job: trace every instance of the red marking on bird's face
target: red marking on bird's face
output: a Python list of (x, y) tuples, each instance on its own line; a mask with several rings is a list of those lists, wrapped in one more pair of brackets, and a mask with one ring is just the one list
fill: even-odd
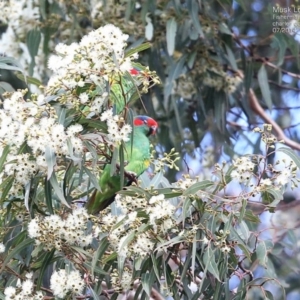
[(133, 75), (138, 75), (139, 73), (139, 71), (133, 68), (130, 70), (130, 74)]
[(147, 125), (149, 128), (149, 135), (154, 134), (155, 134), (158, 127), (158, 126), (157, 122), (153, 119), (147, 116), (136, 116), (134, 120), (134, 125), (136, 126)]

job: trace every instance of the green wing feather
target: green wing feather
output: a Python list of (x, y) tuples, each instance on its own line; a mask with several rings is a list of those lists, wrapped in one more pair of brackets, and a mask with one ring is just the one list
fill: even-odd
[[(146, 135), (146, 126), (134, 127), (133, 142), (130, 141), (125, 144), (124, 155), (124, 159), (127, 164), (125, 167), (125, 171), (135, 173), (137, 177), (142, 174), (149, 166), (150, 156), (150, 144), (148, 139)], [(120, 176), (116, 175), (110, 176), (111, 166), (110, 164), (107, 164), (104, 169), (99, 181), (99, 185), (102, 191), (95, 190), (85, 206), (90, 214), (95, 214), (104, 209), (114, 201), (115, 195), (121, 188), (120, 180)], [(123, 187), (131, 183), (125, 175)]]
[(116, 107), (116, 113), (119, 114), (123, 111), (124, 107), (128, 105), (129, 102), (133, 102), (138, 98), (139, 98), (138, 88), (138, 84), (130, 74), (130, 73), (125, 74), (125, 75), (113, 78), (111, 83), (110, 92), (110, 99), (112, 102)]

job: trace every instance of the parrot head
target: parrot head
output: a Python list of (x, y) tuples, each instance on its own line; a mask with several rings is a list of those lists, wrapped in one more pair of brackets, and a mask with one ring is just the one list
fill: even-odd
[(156, 133), (158, 126), (157, 122), (153, 119), (147, 116), (145, 116), (139, 115), (141, 116), (136, 116), (134, 119), (134, 126), (140, 127), (138, 126), (144, 126), (144, 127), (146, 131), (146, 136), (154, 135)]

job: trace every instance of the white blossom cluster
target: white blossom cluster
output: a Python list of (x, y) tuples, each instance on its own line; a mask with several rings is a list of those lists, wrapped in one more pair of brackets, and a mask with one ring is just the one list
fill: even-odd
[[(10, 0), (8, 1), (0, 1), (0, 20), (3, 24), (7, 24), (7, 29), (0, 37), (0, 54), (4, 54), (11, 57), (14, 57), (27, 72), (28, 70), (32, 59), (26, 43), (26, 38), (29, 31), (38, 27), (40, 22), (40, 12), (39, 8), (40, 4), (38, 0)], [(43, 75), (46, 71), (44, 62), (45, 60), (45, 56), (43, 50), (43, 35), (41, 35), (41, 40), (38, 51), (38, 54), (35, 58), (35, 66), (33, 70), (33, 76), (41, 81)]]
[[(282, 191), (283, 186), (284, 188), (289, 182), (292, 188), (296, 187), (298, 179), (296, 177), (298, 168), (293, 160), (283, 158), (276, 161), (274, 165), (267, 163), (267, 157), (253, 155), (251, 156), (242, 156), (233, 161), (233, 166), (234, 168), (231, 173), (231, 178), (235, 179), (240, 183), (252, 188), (252, 196), (254, 196), (269, 189)], [(275, 149), (275, 143), (278, 142), (276, 137), (272, 133), (272, 125), (264, 123), (262, 128), (256, 127), (253, 131), (261, 134), (261, 141), (266, 144), (267, 149)], [(216, 164), (217, 171), (222, 169), (220, 165)], [(266, 174), (268, 178), (263, 178), (262, 174)], [(254, 170), (256, 166), (257, 170)]]
[(60, 270), (53, 272), (53, 273), (50, 280), (50, 287), (53, 292), (54, 296), (61, 298), (59, 299), (64, 299), (64, 297), (69, 293), (73, 293), (71, 294), (77, 295), (82, 293), (85, 285), (80, 273), (77, 269), (72, 271), (68, 274), (65, 269), (60, 269)]
[(46, 249), (50, 250), (55, 248), (60, 252), (65, 244), (72, 245), (78, 245), (83, 247), (89, 245), (92, 241), (92, 234), (87, 234), (87, 224), (89, 216), (85, 208), (76, 208), (64, 219), (57, 215), (52, 215), (45, 217), (37, 217), (31, 221), (28, 225), (28, 231), (29, 237), (34, 238), (37, 244), (43, 244)]
[[(122, 215), (118, 216), (114, 216), (109, 213), (105, 213), (102, 218), (103, 225), (100, 230), (104, 232), (110, 231), (108, 238), (112, 246), (119, 256), (129, 257), (133, 256), (144, 257), (153, 251), (156, 242), (155, 235), (159, 236), (163, 239), (169, 231), (173, 229), (176, 225), (173, 217), (175, 212), (175, 208), (162, 194), (157, 196), (152, 196), (149, 201), (144, 198), (116, 195), (116, 204), (122, 210)], [(141, 209), (147, 216), (147, 227), (145, 224), (145, 216), (139, 216), (137, 210)], [(134, 238), (128, 243), (124, 242), (133, 232), (137, 232)], [(120, 221), (120, 225), (116, 229), (115, 226)]]
[[(127, 142), (130, 140), (130, 134), (132, 130), (132, 127), (128, 124), (124, 124), (124, 119), (122, 118), (118, 115), (113, 115), (113, 109), (109, 109), (102, 113), (101, 117), (101, 121), (106, 121), (108, 128), (108, 133), (107, 137), (115, 146), (119, 145), (122, 141)], [(119, 126), (122, 125), (121, 127)]]
[[(195, 184), (202, 181), (201, 180), (198, 176), (197, 176), (193, 178), (188, 174), (184, 174), (181, 178), (172, 184), (173, 187), (182, 191), (183, 192)], [(210, 193), (199, 189), (194, 194), (186, 195), (182, 195), (178, 196), (178, 199), (181, 201), (185, 201), (186, 198), (195, 199), (193, 200), (200, 198), (202, 201), (206, 202), (208, 201), (210, 197)]]
[(255, 165), (248, 156), (242, 156), (233, 161), (233, 167), (235, 167), (235, 168), (231, 173), (231, 177), (238, 180), (241, 183), (247, 183), (253, 177), (253, 173)]
[[(0, 154), (2, 154), (5, 145), (10, 145), (9, 154), (7, 157), (4, 171), (0, 175), (1, 180), (8, 176), (13, 176), (15, 180), (10, 191), (11, 195), (17, 195), (22, 196), (22, 189), (30, 180), (32, 176), (36, 175), (39, 171), (44, 172), (47, 170), (47, 164), (45, 154), (47, 148), (55, 152), (56, 156), (69, 155), (69, 150), (67, 144), (67, 140), (69, 139), (73, 147), (74, 154), (82, 154), (83, 146), (82, 142), (78, 137), (79, 132), (84, 128), (79, 124), (72, 125), (66, 129), (63, 125), (58, 123), (57, 117), (52, 117), (50, 113), (45, 113), (46, 108), (33, 101), (24, 101), (22, 92), (17, 91), (6, 97), (3, 102), (3, 107), (0, 111), (0, 140), (2, 147), (0, 147)], [(31, 154), (18, 154), (20, 147), (26, 142), (31, 149)]]
[[(69, 95), (63, 94), (57, 98), (62, 103), (76, 107), (80, 104), (85, 104), (92, 108), (95, 113), (107, 99), (108, 94), (106, 90), (107, 81), (111, 85), (118, 75), (123, 75), (132, 69), (132, 60), (137, 58), (137, 54), (125, 58), (124, 52), (128, 35), (122, 33), (120, 29), (111, 24), (109, 24), (95, 30), (84, 36), (80, 42), (67, 45), (60, 43), (55, 48), (57, 54), (50, 57), (48, 65), (54, 74), (49, 80), (47, 90), (47, 94), (56, 94), (62, 87), (66, 90), (77, 90), (78, 98), (73, 93)], [(89, 90), (81, 89), (88, 86), (94, 86)]]
[(182, 179), (180, 179), (174, 183), (174, 187), (178, 188), (182, 190), (185, 190), (197, 182), (198, 182), (198, 178), (192, 178), (188, 175), (184, 175)]
[(132, 288), (132, 280), (133, 282), (132, 275), (132, 270), (128, 269), (130, 268), (125, 267), (122, 273), (122, 276), (119, 275), (117, 269), (115, 269), (110, 273), (111, 283), (115, 290), (118, 286), (121, 290), (127, 291)]
[(6, 300), (13, 300), (11, 299), (18, 300), (39, 300), (43, 299), (43, 293), (40, 291), (35, 291), (34, 289), (34, 285), (32, 277), (32, 273), (28, 273), (27, 275), (26, 273), (26, 280), (22, 281), (19, 279), (16, 286), (17, 287), (11, 286), (6, 287), (4, 291), (5, 299)]

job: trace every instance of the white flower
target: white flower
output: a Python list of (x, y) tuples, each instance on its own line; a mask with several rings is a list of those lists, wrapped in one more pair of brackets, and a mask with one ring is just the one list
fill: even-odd
[(30, 295), (32, 293), (33, 287), (33, 283), (30, 279), (26, 279), (28, 280), (23, 281), (22, 286), (22, 291), (24, 295)]
[(63, 269), (58, 270), (60, 271), (54, 271), (50, 279), (50, 288), (53, 292), (54, 295), (60, 298), (64, 298), (66, 295), (68, 291), (67, 284), (67, 275), (65, 270)]
[(40, 236), (40, 228), (36, 219), (32, 219), (28, 225), (28, 233), (30, 238), (35, 238)]
[(149, 204), (154, 204), (158, 202), (163, 201), (165, 197), (164, 194), (159, 194), (161, 195), (153, 196), (151, 197), (149, 201)]
[(13, 295), (14, 296), (16, 295), (16, 291), (15, 287), (9, 286), (5, 288), (4, 292), (5, 296), (9, 299), (13, 299)]
[(5, 251), (5, 245), (2, 243), (0, 243), (0, 253), (4, 253)]
[(111, 119), (113, 115), (113, 110), (111, 109), (113, 108), (109, 109), (103, 112), (100, 118), (102, 120), (100, 121), (105, 121)]
[(81, 294), (83, 290), (84, 286), (84, 282), (79, 271), (77, 270), (73, 271), (71, 271), (69, 275), (68, 273), (67, 284), (67, 288), (75, 294)]
[(128, 290), (133, 286), (131, 286), (132, 282), (132, 273), (127, 270), (124, 270), (123, 274), (122, 272), (122, 277), (120, 281), (120, 283), (123, 289), (127, 291)]
[(79, 96), (79, 97), (81, 104), (85, 104), (89, 99), (89, 97), (87, 93), (85, 91), (83, 94), (82, 92)]
[(230, 247), (226, 246), (222, 247), (221, 246), (220, 250), (225, 253), (229, 253), (230, 251)]

